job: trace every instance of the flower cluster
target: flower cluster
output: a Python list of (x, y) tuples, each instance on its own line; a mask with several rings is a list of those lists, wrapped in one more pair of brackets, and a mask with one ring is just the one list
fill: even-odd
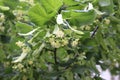
[(22, 63), (17, 63), (19, 64), (15, 64), (12, 68), (18, 71), (23, 72), (27, 72), (26, 68), (25, 67)]

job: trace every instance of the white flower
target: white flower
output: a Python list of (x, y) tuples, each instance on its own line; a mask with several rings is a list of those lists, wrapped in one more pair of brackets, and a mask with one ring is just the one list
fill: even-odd
[(58, 14), (56, 20), (57, 24), (60, 24), (58, 25), (63, 24), (64, 24), (63, 17), (62, 19), (62, 14)]

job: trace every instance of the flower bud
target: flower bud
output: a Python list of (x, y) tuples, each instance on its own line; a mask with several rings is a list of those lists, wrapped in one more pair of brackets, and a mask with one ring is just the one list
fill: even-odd
[(58, 14), (57, 17), (56, 21), (58, 25), (59, 24), (60, 26), (60, 24), (64, 24), (62, 16), (62, 14)]

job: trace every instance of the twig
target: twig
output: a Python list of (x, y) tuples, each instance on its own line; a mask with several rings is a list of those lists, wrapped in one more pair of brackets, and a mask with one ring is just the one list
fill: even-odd
[(97, 31), (99, 27), (97, 25), (91, 35), (91, 38), (93, 38)]

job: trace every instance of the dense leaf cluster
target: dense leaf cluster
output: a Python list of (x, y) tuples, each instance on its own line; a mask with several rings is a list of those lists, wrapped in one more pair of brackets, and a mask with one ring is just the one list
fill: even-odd
[(98, 65), (104, 70), (109, 69), (113, 75), (118, 75), (120, 71), (119, 67), (120, 59), (120, 35), (119, 37), (120, 31), (120, 0), (1, 0), (0, 3), (0, 80), (102, 80), (99, 70), (95, 67)]

